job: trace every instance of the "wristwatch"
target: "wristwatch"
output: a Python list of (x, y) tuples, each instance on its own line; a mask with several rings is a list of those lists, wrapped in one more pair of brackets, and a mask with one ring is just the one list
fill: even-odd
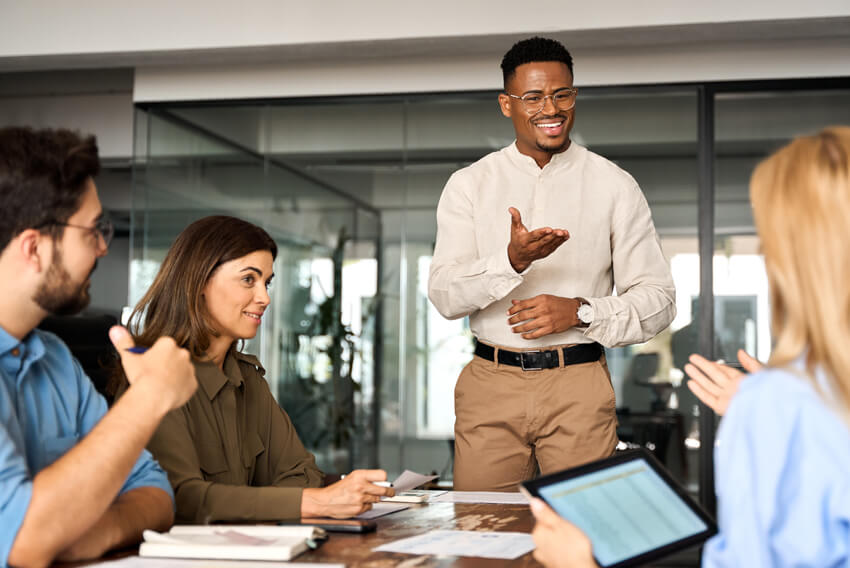
[(593, 322), (594, 316), (594, 311), (592, 306), (585, 300), (581, 298), (578, 298), (579, 302), (579, 306), (577, 310), (577, 316), (580, 322), (584, 325), (589, 325)]

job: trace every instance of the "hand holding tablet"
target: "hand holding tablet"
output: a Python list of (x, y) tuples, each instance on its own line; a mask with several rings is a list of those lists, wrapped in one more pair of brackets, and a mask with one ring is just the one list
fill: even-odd
[(670, 476), (648, 451), (641, 449), (619, 453), (607, 459), (522, 483), (520, 489), (530, 497), (538, 497), (544, 501), (559, 515), (580, 529), (590, 540), (596, 562), (604, 568), (616, 568), (640, 565), (668, 554), (700, 543), (716, 533), (716, 524)]

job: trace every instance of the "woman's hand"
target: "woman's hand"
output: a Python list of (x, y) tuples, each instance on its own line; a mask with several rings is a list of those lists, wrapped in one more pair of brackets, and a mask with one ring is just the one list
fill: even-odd
[[(686, 364), (684, 370), (691, 379), (688, 383), (689, 388), (695, 396), (719, 415), (725, 414), (731, 399), (737, 391), (741, 382), (747, 375), (736, 369), (717, 362), (712, 362), (697, 354), (692, 354), (689, 359), (690, 363)], [(762, 364), (742, 350), (738, 350), (738, 359), (744, 369), (749, 373), (754, 373), (762, 368)]]
[(371, 509), (373, 503), (378, 502), (382, 496), (394, 496), (393, 488), (379, 486), (372, 482), (385, 481), (387, 477), (385, 470), (355, 470), (340, 481), (323, 488), (304, 489), (302, 494), (301, 511), (301, 517), (323, 517), (346, 518), (352, 517)]
[(537, 520), (532, 535), (537, 547), (534, 552), (534, 558), (548, 568), (599, 568), (592, 555), (592, 545), (587, 536), (577, 527), (559, 516), (541, 500), (535, 498), (530, 501), (531, 510)]

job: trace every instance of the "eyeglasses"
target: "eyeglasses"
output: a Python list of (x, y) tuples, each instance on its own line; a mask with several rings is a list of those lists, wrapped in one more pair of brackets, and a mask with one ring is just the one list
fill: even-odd
[(521, 101), (527, 113), (531, 114), (535, 114), (543, 110), (547, 98), (551, 98), (553, 105), (559, 110), (571, 110), (575, 105), (577, 93), (577, 88), (563, 88), (550, 95), (544, 95), (541, 93), (527, 93), (521, 96), (514, 95), (506, 92), (505, 94), (510, 97)]
[(103, 239), (106, 247), (108, 248), (114, 235), (114, 226), (111, 220), (105, 216), (96, 221), (95, 225), (91, 227), (67, 223), (55, 222), (49, 222), (47, 225), (61, 226), (82, 229), (88, 231), (96, 239), (99, 237)]

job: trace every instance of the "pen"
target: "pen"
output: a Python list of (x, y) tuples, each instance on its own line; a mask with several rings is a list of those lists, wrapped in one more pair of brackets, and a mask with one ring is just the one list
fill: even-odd
[(134, 346), (134, 347), (127, 348), (126, 351), (129, 352), (139, 354), (145, 353), (148, 349), (147, 347), (138, 346)]
[[(372, 483), (378, 486), (383, 487), (391, 488), (393, 486), (392, 482), (384, 481), (374, 481), (370, 483)], [(340, 476), (341, 480), (345, 478), (347, 474), (344, 474)]]

